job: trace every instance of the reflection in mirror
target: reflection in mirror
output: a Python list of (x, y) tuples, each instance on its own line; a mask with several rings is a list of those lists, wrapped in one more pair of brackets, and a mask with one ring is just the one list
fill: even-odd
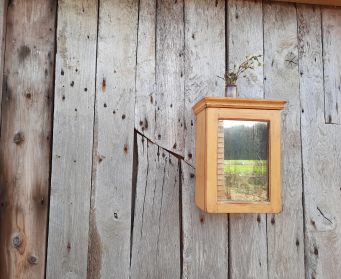
[(218, 127), (218, 201), (256, 202), (269, 200), (268, 173), (268, 146), (269, 126), (268, 122), (236, 120), (219, 120)]

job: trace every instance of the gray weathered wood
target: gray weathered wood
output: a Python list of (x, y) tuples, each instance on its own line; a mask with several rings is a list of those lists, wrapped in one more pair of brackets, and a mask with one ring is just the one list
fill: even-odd
[[(266, 214), (230, 214), (230, 255), (229, 255), (231, 266), (230, 272), (232, 278), (267, 278), (267, 249), (266, 226)], [(228, 54), (229, 68), (233, 69), (235, 64), (237, 68), (249, 55), (263, 55), (263, 22), (262, 1), (246, 1), (230, 0), (228, 3), (228, 26), (229, 30), (228, 45), (229, 50)], [(257, 67), (253, 70), (248, 71), (244, 77), (240, 77), (237, 83), (239, 97), (258, 98), (263, 98), (264, 94), (263, 81), (263, 67)]]
[[(255, 0), (247, 1), (229, 0), (227, 13), (228, 21), (228, 56), (229, 68), (232, 70), (234, 66), (238, 67), (245, 59), (248, 55), (263, 55), (263, 22), (262, 1)], [(237, 82), (239, 97), (256, 98), (263, 98), (264, 94), (263, 81), (263, 67), (259, 66), (252, 70), (250, 70), (245, 73), (245, 77), (240, 77)], [(259, 58), (262, 62), (263, 57)]]
[(225, 1), (214, 2), (205, 0), (196, 1), (188, 0), (185, 3), (185, 85), (185, 150), (184, 159), (188, 164), (182, 161), (181, 165), (182, 173), (182, 204), (183, 250), (182, 256), (183, 266), (183, 278), (227, 278), (228, 274), (228, 220), (227, 215), (212, 215), (203, 213), (196, 207), (194, 199), (195, 170), (190, 165), (195, 166), (195, 116), (191, 107), (204, 96), (224, 96), (224, 81), (216, 76), (223, 76), (225, 71), (225, 26), (224, 22), (225, 16)]
[[(341, 150), (339, 142), (341, 134), (340, 126), (325, 124), (324, 111), (323, 78), (321, 28), (321, 18), (320, 9), (299, 5), (298, 10), (298, 20), (300, 51), (300, 92), (302, 111), (301, 118), (303, 167), (304, 173), (304, 192), (306, 239), (305, 251), (306, 261), (306, 278), (315, 278), (328, 279), (337, 278), (341, 271), (341, 245), (340, 241), (341, 229), (339, 225), (341, 221), (341, 213), (340, 192), (341, 176), (339, 171)], [(335, 70), (340, 71), (340, 66)]]
[(131, 278), (169, 278), (173, 279), (180, 278), (181, 269), (180, 264), (181, 259), (180, 254), (179, 190), (180, 176), (178, 159), (140, 135), (137, 135), (138, 157), (138, 163), (136, 187), (135, 207), (133, 228), (131, 274)]
[(324, 83), (325, 101), (325, 119), (326, 123), (334, 123), (341, 124), (341, 115), (339, 107), (341, 103), (341, 9), (329, 8), (322, 8), (322, 24), (323, 56)]
[(47, 278), (86, 278), (89, 229), (89, 218), (91, 183), (94, 109), (95, 85), (96, 48), (97, 32), (97, 0), (78, 0), (76, 1), (59, 1), (58, 6), (57, 41), (54, 119), (51, 190), (47, 267)]
[(155, 137), (159, 145), (180, 155), (183, 155), (184, 149), (184, 29), (183, 0), (164, 0), (162, 1), (157, 1), (156, 36), (156, 83), (155, 106), (155, 113), (156, 117), (155, 124)]
[(228, 278), (228, 218), (227, 214), (207, 214), (198, 209), (195, 204), (194, 195), (195, 169), (183, 161), (181, 162), (182, 177), (182, 213), (183, 235), (183, 278), (189, 279), (200, 278), (208, 278), (223, 279)]
[[(340, 175), (341, 148), (339, 143), (341, 136), (339, 107), (341, 75), (340, 37), (341, 9), (300, 5), (286, 4), (263, 2), (230, 0), (226, 1), (192, 0), (171, 1), (149, 0), (100, 0), (59, 0), (55, 92), (51, 201), (47, 264), (47, 278), (181, 278), (300, 278), (336, 279), (341, 272), (341, 228)], [(5, 50), (4, 41), (0, 41), (0, 74), (4, 66), (4, 81), (2, 102), (0, 144), (0, 256), (0, 278), (44, 278), (46, 228), (50, 166), (54, 55), (54, 38), (57, 1), (9, 0), (8, 18), (5, 26), (7, 5), (4, 0), (0, 4), (0, 39), (7, 37)], [(240, 97), (268, 98), (289, 100), (283, 115), (283, 212), (278, 215), (230, 215), (230, 225), (226, 214), (206, 214), (197, 209), (194, 202), (195, 124), (191, 106), (203, 96), (223, 96), (225, 83), (216, 76), (223, 76), (225, 67), (225, 35), (227, 36), (229, 65), (238, 64), (249, 54), (265, 54), (265, 64), (237, 82)], [(133, 126), (138, 130), (135, 163), (137, 174), (133, 171)], [(98, 58), (96, 62), (97, 14), (99, 8)], [(183, 160), (168, 153), (165, 148), (182, 156)], [(228, 27), (225, 31), (225, 11)], [(136, 93), (134, 116), (134, 89)]]
[[(44, 278), (48, 202), (49, 182), (49, 171), (53, 88), (54, 52), (54, 25), (56, 13), (56, 2), (41, 0), (30, 0), (26, 1), (11, 1), (7, 16), (6, 49), (5, 58), (0, 147), (0, 229), (0, 278)], [(0, 63), (2, 63), (3, 33), (4, 27), (1, 23)], [(4, 15), (4, 1), (1, 1), (1, 21)]]
[(296, 7), (292, 4), (265, 3), (264, 8), (264, 47), (265, 51), (264, 58), (265, 92), (265, 98), (283, 99), (289, 101), (282, 115), (282, 196), (283, 210), (281, 214), (275, 215), (268, 215), (267, 222), (268, 250), (268, 272), (269, 278), (304, 278), (304, 261), (303, 232), (302, 183), (300, 121), (299, 79), (298, 64)]
[(184, 68), (184, 33), (183, 10), (183, 1), (173, 1), (167, 0), (163, 1), (149, 0), (142, 0), (140, 3), (140, 14), (138, 38), (136, 89), (136, 108), (135, 125), (137, 129), (147, 137), (161, 146), (178, 154), (183, 155), (184, 149)]
[(2, 0), (0, 4), (0, 124), (1, 122), (1, 111), (2, 95), (3, 89), (2, 91), (3, 85), (3, 76), (4, 56), (5, 46), (6, 26), (7, 6), (7, 0)]
[(134, 125), (136, 44), (137, 30), (137, 10), (138, 2), (134, 0), (122, 0), (118, 1), (102, 0), (100, 5), (99, 18), (96, 96), (93, 169), (93, 180), (90, 225), (90, 239), (88, 257), (88, 278), (129, 278), (130, 252), (131, 201), (132, 193), (132, 175), (133, 159)]
[(137, 51), (136, 80), (136, 94), (135, 117), (135, 128), (142, 134), (154, 141), (156, 140), (154, 136), (155, 131), (156, 109), (155, 103), (156, 85), (156, 78), (155, 74), (156, 66), (156, 49), (155, 45), (156, 35), (155, 29), (156, 19), (156, 0), (140, 0), (139, 5), (138, 39)]
[(185, 150), (184, 155), (185, 159), (190, 165), (195, 166), (195, 116), (192, 110), (193, 105), (205, 96), (224, 96), (224, 81), (217, 76), (223, 77), (225, 72), (225, 1), (195, 0), (187, 0), (185, 3), (185, 90)]

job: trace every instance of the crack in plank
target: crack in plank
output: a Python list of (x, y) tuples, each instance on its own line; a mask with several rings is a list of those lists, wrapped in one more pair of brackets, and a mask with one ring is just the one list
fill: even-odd
[(166, 164), (165, 164), (163, 172), (163, 178), (161, 192), (161, 200), (159, 213), (158, 228), (157, 245), (157, 256), (159, 253), (159, 245), (160, 229), (161, 217), (163, 202), (163, 195), (165, 182), (166, 168)]
[(185, 163), (189, 166), (195, 170), (195, 166), (191, 164), (187, 161), (185, 159), (183, 156), (178, 154), (163, 147), (158, 144), (139, 131), (139, 130), (135, 128), (135, 132), (141, 136), (141, 137), (145, 139), (149, 142), (157, 146), (158, 148), (163, 150), (169, 153), (175, 157), (179, 160), (180, 160)]
[(144, 192), (143, 205), (142, 212), (141, 225), (141, 229), (140, 236), (142, 240), (143, 228), (144, 214), (145, 204), (145, 200), (148, 183), (149, 169), (149, 163), (148, 146), (148, 141), (147, 143), (147, 164), (146, 179)]
[(165, 148), (161, 146), (147, 137), (136, 128), (135, 127), (135, 132), (141, 136), (146, 139), (153, 144), (166, 151), (175, 157), (179, 159), (184, 160), (184, 157), (181, 155)]
[(133, 159), (132, 180), (132, 193), (131, 214), (131, 223), (130, 234), (131, 232), (130, 239), (130, 257), (129, 268), (131, 268), (132, 260), (132, 255), (133, 241), (134, 241), (133, 237), (133, 233), (135, 222), (135, 216), (136, 196), (137, 180), (138, 172), (138, 168), (139, 164), (138, 159), (138, 150), (137, 139), (137, 135), (138, 134), (134, 133), (134, 138), (133, 155)]
[(319, 212), (323, 217), (325, 219), (331, 223), (332, 225), (333, 223), (328, 217), (327, 218), (318, 206), (317, 205), (317, 209)]

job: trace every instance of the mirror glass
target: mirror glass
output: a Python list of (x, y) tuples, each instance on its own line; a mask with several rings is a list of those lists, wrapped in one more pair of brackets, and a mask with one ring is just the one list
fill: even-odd
[(269, 201), (268, 178), (268, 155), (269, 123), (264, 121), (224, 120), (219, 120), (218, 127), (218, 201), (229, 201), (252, 202)]

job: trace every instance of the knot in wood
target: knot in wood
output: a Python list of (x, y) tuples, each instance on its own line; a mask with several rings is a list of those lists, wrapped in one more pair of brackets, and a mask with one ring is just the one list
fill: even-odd
[(314, 247), (314, 255), (316, 255), (316, 257), (319, 253), (317, 247)]
[(285, 64), (286, 64), (288, 68), (295, 68), (298, 64), (298, 59), (296, 55), (292, 52), (290, 52), (286, 55), (285, 60)]
[(127, 154), (128, 152), (128, 144), (125, 144), (124, 147), (124, 153)]
[(20, 145), (23, 141), (24, 143), (24, 134), (22, 132), (18, 132), (14, 135), (13, 142), (18, 145)]
[(38, 264), (38, 258), (36, 256), (32, 255), (28, 257), (27, 260), (30, 265), (34, 265)]
[(12, 238), (12, 243), (13, 247), (17, 249), (21, 247), (20, 246), (22, 245), (22, 238), (20, 233), (16, 233)]
[(27, 99), (31, 99), (32, 95), (30, 92), (26, 92), (25, 96)]
[(71, 249), (71, 245), (69, 241), (67, 244), (67, 251), (69, 252)]

